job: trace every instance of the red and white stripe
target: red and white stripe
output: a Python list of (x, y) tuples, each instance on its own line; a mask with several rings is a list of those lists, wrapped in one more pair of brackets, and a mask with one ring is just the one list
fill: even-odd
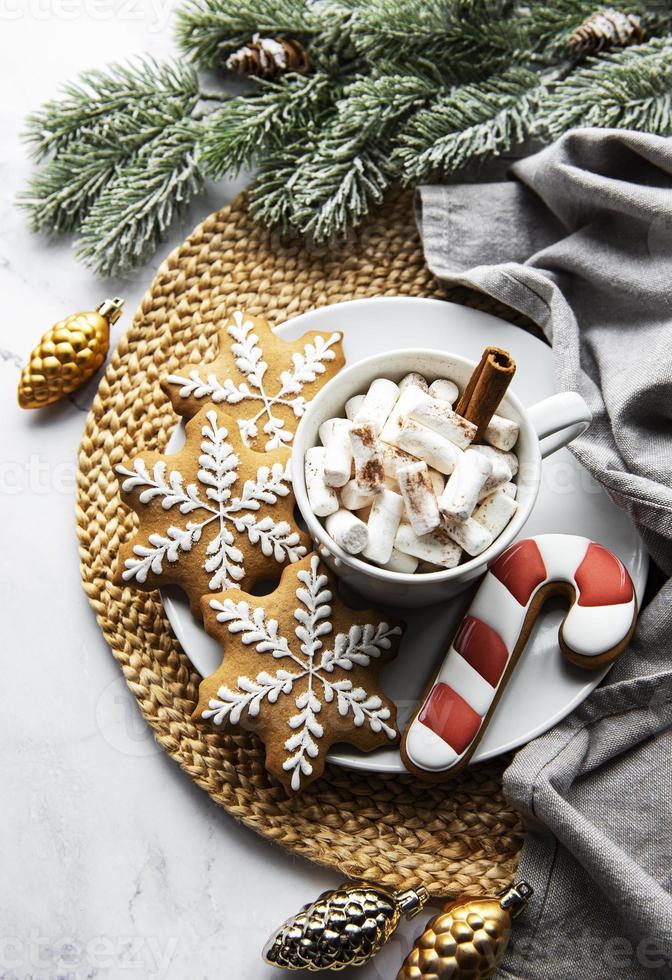
[(560, 635), (567, 648), (581, 658), (599, 657), (618, 647), (628, 635), (636, 614), (636, 600), (631, 578), (621, 561), (604, 547), (583, 537), (550, 533), (521, 541), (508, 548), (488, 570), (424, 701), (404, 735), (404, 753), (414, 768), (440, 774), (455, 767), (471, 755), (484, 727), (484, 723), (500, 687), (532, 601), (540, 588), (555, 581), (572, 584), (577, 596), (562, 625)]

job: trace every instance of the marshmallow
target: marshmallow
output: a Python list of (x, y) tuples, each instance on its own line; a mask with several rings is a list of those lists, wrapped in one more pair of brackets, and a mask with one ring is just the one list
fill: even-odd
[(498, 449), (488, 445), (484, 445), (480, 443), (472, 447), (477, 451), (487, 456), (490, 460), (493, 466), (493, 475), (501, 468), (506, 465), (510, 471), (510, 475), (509, 480), (518, 473), (518, 457), (512, 452), (504, 452)]
[(358, 554), (363, 551), (368, 542), (368, 532), (367, 525), (347, 509), (340, 509), (326, 517), (325, 525), (326, 530), (337, 545), (350, 554)]
[[(326, 451), (324, 465), (324, 477), (327, 484), (333, 487), (342, 487), (350, 480), (353, 458), (352, 446), (350, 440), (350, 431), (352, 424), (347, 420), (339, 418), (328, 421), (333, 422), (326, 434)], [(322, 429), (330, 424), (327, 422), (320, 426), (320, 436), (322, 439)]]
[(430, 429), (456, 445), (461, 449), (466, 449), (474, 439), (478, 430), (476, 425), (454, 412), (449, 403), (429, 396), (412, 406), (409, 412), (409, 417)]
[(405, 425), (397, 437), (396, 443), (399, 448), (423, 460), (431, 467), (446, 475), (451, 474), (462, 454), (462, 450), (437, 433), (412, 420), (407, 420)]
[(517, 509), (516, 499), (509, 496), (505, 486), (499, 489), (484, 499), (473, 512), (473, 519), (482, 525), (491, 535), (493, 540), (498, 537), (511, 520)]
[(358, 511), (365, 507), (369, 506), (373, 503), (374, 495), (360, 491), (358, 486), (355, 480), (351, 480), (343, 486), (340, 491), (340, 500), (343, 507), (351, 511)]
[(443, 400), (453, 405), (457, 400), (459, 396), (459, 389), (455, 383), (447, 379), (436, 379), (429, 387), (429, 394), (435, 398)]
[(461, 555), (461, 548), (454, 543), (442, 527), (437, 528), (431, 532), (421, 537), (417, 535), (409, 524), (401, 524), (397, 532), (394, 545), (397, 550), (422, 560), (427, 561), (445, 568), (453, 568), (459, 563)]
[(513, 420), (497, 415), (493, 415), (483, 435), (484, 440), (492, 446), (503, 451), (510, 451), (516, 443), (519, 435), (519, 425)]
[(321, 423), (318, 430), (318, 435), (323, 446), (326, 447), (331, 439), (335, 426), (338, 419), (332, 418)]
[(428, 397), (418, 385), (409, 385), (403, 389), (380, 433), (380, 439), (387, 443), (394, 444), (399, 433), (403, 427), (404, 422), (411, 409), (419, 400), (423, 400)]
[(414, 457), (396, 447), (383, 442), (379, 442), (378, 447), (382, 457), (384, 470), (387, 479), (397, 482), (397, 475), (399, 468), (410, 464), (416, 461)]
[(507, 493), (507, 495), (515, 499), (517, 494), (517, 487), (515, 483), (509, 481), (501, 483), (493, 488), (491, 485), (492, 481), (492, 476), (486, 482), (483, 489), (479, 495), (479, 503), (492, 494), (495, 490), (500, 489)]
[(379, 567), (389, 571), (393, 571), (408, 574), (412, 574), (417, 570), (419, 562), (417, 558), (403, 553), (393, 548), (390, 560), (385, 564)]
[(338, 498), (333, 488), (327, 485), (324, 479), (324, 458), (327, 450), (322, 447), (313, 447), (307, 450), (305, 457), (305, 474), (306, 488), (310, 505), (313, 512), (317, 517), (324, 517), (336, 512), (339, 508)]
[(492, 535), (483, 525), (471, 518), (463, 522), (449, 520), (444, 518), (441, 527), (451, 539), (472, 556), (476, 556), (482, 553), (494, 540)]
[(350, 438), (355, 466), (355, 479), (359, 490), (364, 493), (377, 493), (383, 488), (385, 475), (383, 461), (376, 436), (375, 424), (370, 422), (353, 423), (350, 432)]
[(356, 415), (365, 399), (365, 395), (355, 395), (348, 400), (345, 404), (345, 413), (348, 420), (354, 421)]
[(399, 391), (401, 393), (409, 387), (414, 386), (425, 392), (428, 392), (428, 383), (424, 376), (416, 372), (411, 372), (399, 381)]
[(414, 532), (420, 536), (428, 533), (440, 525), (440, 517), (438, 505), (426, 462), (418, 462), (399, 469), (399, 483), (401, 494), (405, 504), (406, 512)]
[(464, 521), (471, 516), (478, 503), (479, 495), (492, 471), (492, 464), (486, 456), (467, 448), (448, 480), (438, 503), (441, 512), (454, 520)]
[(399, 387), (393, 382), (385, 378), (377, 378), (371, 384), (363, 402), (358, 411), (354, 420), (356, 424), (367, 422), (373, 423), (375, 427), (375, 434), (380, 433), (399, 396)]
[(434, 469), (429, 468), (429, 475), (435, 495), (438, 499), (442, 493), (446, 482), (444, 476)]
[(380, 565), (387, 564), (391, 559), (395, 538), (401, 519), (403, 511), (403, 500), (401, 496), (393, 491), (385, 489), (375, 497), (367, 523), (369, 542), (362, 554), (366, 558)]

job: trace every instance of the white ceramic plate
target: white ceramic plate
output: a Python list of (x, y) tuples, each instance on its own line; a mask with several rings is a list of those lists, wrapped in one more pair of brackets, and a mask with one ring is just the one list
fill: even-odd
[[(526, 406), (554, 393), (552, 354), (547, 346), (519, 328), (483, 312), (437, 300), (409, 298), (373, 298), (342, 303), (303, 314), (278, 328), (278, 335), (293, 340), (309, 329), (343, 331), (345, 353), (348, 365), (380, 351), (413, 346), (444, 349), (477, 361), (484, 347), (493, 343), (510, 351), (518, 365), (513, 388)], [(558, 723), (591, 692), (606, 672), (586, 672), (565, 662), (557, 643), (557, 631), (565, 611), (560, 603), (548, 606), (533, 630), (517, 668), (471, 761), (482, 761), (522, 745)], [(630, 570), (640, 602), (643, 594), (648, 566), (647, 555), (631, 523), (566, 449), (545, 460), (538, 500), (522, 536), (546, 532), (567, 532), (591, 537), (614, 551)], [(407, 621), (408, 626), (398, 658), (382, 672), (383, 688), (397, 702), (399, 727), (403, 730), (436, 662), (443, 656), (469, 601), (468, 593), (451, 600), (443, 606), (395, 612)], [(191, 615), (185, 597), (175, 589), (163, 591), (166, 612), (176, 634), (195, 668), (203, 675), (211, 674), (221, 662), (221, 650)], [(366, 755), (344, 745), (336, 745), (329, 753), (329, 761), (351, 768), (386, 773), (405, 773), (398, 749), (382, 749)], [(177, 451), (183, 440), (183, 430), (177, 427), (167, 451)]]

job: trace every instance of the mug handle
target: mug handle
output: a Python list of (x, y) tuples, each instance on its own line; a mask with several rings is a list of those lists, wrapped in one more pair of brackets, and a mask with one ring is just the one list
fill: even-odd
[(584, 399), (578, 393), (570, 391), (556, 394), (530, 407), (527, 411), (528, 417), (540, 440), (541, 457), (545, 458), (575, 439), (587, 429), (592, 419), (592, 414)]

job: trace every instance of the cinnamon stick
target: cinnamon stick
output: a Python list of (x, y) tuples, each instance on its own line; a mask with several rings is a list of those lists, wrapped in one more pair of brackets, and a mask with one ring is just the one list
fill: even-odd
[(494, 347), (487, 347), (482, 354), (481, 359), (471, 376), (455, 408), (456, 412), (477, 426), (477, 432), (473, 442), (477, 443), (481, 442), (486, 428), (497, 409), (515, 373), (516, 367), (515, 362), (505, 350)]

